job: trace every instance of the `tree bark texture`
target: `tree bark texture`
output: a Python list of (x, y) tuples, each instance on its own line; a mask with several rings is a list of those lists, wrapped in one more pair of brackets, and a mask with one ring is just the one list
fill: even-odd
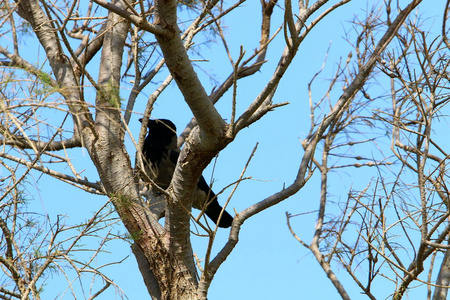
[(432, 300), (445, 300), (447, 299), (448, 289), (450, 285), (450, 249), (446, 249), (444, 258), (441, 264), (441, 266), (438, 277), (436, 282), (436, 286)]
[[(297, 175), (292, 184), (238, 213), (234, 219), (228, 242), (211, 261), (206, 261), (200, 282), (190, 240), (190, 224), (193, 193), (203, 170), (218, 153), (233, 141), (239, 131), (255, 122), (276, 106), (272, 104), (272, 98), (280, 81), (291, 64), (305, 36), (315, 24), (307, 29), (307, 22), (328, 0), (319, 0), (296, 15), (292, 13), (289, 0), (285, 2), (285, 32), (286, 46), (272, 75), (265, 86), (242, 114), (227, 124), (213, 104), (241, 78), (257, 71), (265, 61), (267, 45), (270, 41), (270, 19), (276, 1), (262, 2), (263, 13), (259, 54), (256, 59), (257, 64), (250, 66), (236, 64), (234, 71), (224, 83), (210, 96), (206, 92), (191, 63), (177, 23), (177, 10), (179, 3), (175, 0), (155, 0), (152, 9), (153, 25), (147, 22), (147, 14), (138, 15), (130, 2), (93, 0), (109, 10), (108, 18), (100, 29), (101, 38), (96, 40), (94, 52), (101, 50), (98, 82), (92, 83), (96, 91), (95, 105), (85, 101), (80, 80), (84, 65), (94, 56), (92, 52), (82, 59), (68, 58), (64, 52), (63, 31), (57, 28), (44, 4), (37, 0), (17, 0), (19, 15), (30, 23), (46, 54), (60, 92), (68, 106), (74, 121), (76, 134), (72, 142), (86, 148), (98, 172), (103, 190), (114, 206), (124, 225), (134, 241), (132, 248), (149, 293), (153, 299), (206, 299), (208, 288), (217, 270), (238, 242), (241, 225), (249, 218), (267, 208), (277, 204), (296, 193), (305, 185), (312, 173), (310, 168), (317, 146), (345, 108), (351, 104), (356, 94), (361, 90), (379, 59), (410, 13), (422, 1), (414, 0), (396, 17), (374, 49), (372, 55), (348, 85), (328, 114), (308, 137)], [(126, 125), (122, 116), (120, 90), (124, 51), (131, 23), (154, 34), (166, 65), (194, 116), (198, 125), (191, 131), (185, 142), (170, 185), (167, 190), (164, 227), (158, 222), (159, 216), (155, 215), (141, 197), (139, 187), (140, 176), (133, 167), (124, 143)], [(438, 285), (447, 286), (449, 282), (449, 255), (447, 250), (438, 281)], [(433, 300), (446, 299), (447, 288), (436, 289)], [(403, 296), (404, 289), (397, 292), (399, 299)], [(89, 106), (94, 106), (94, 114), (89, 110)], [(210, 6), (219, 1), (211, 1)], [(405, 281), (415, 279), (406, 277)]]
[[(88, 109), (80, 88), (80, 83), (74, 72), (75, 67), (63, 52), (57, 32), (38, 1), (32, 0), (25, 0), (19, 2), (19, 14), (29, 21), (45, 51), (58, 85), (64, 88), (60, 92), (68, 105), (82, 141), (82, 145), (86, 148), (96, 168), (105, 191), (130, 234), (135, 240), (134, 250), (144, 278), (153, 278), (145, 281), (152, 296), (157, 299), (195, 299), (197, 286), (196, 271), (189, 239), (190, 208), (180, 208), (176, 201), (172, 201), (174, 209), (168, 209), (168, 224), (165, 229), (160, 225), (143, 203), (139, 194), (139, 179), (133, 169), (130, 158), (124, 146), (124, 130), (120, 108), (120, 72), (125, 41), (129, 28), (128, 22), (113, 13), (109, 13), (106, 30), (103, 40), (94, 119)], [(125, 6), (120, 0), (113, 3), (124, 10)], [(182, 220), (176, 221), (179, 217), (182, 216)]]

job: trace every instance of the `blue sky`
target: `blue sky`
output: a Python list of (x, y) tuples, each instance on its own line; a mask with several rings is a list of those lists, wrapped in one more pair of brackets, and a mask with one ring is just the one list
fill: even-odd
[[(288, 106), (277, 109), (252, 126), (241, 131), (236, 140), (220, 153), (212, 176), (212, 166), (208, 167), (204, 174), (207, 181), (213, 176), (215, 191), (219, 190), (238, 178), (254, 146), (259, 143), (258, 149), (246, 174), (253, 178), (241, 184), (230, 204), (228, 211), (241, 211), (293, 182), (303, 153), (299, 138), (303, 140), (309, 129), (309, 108), (307, 86), (310, 79), (321, 67), (329, 47), (328, 62), (313, 91), (319, 98), (328, 84), (327, 79), (335, 72), (337, 63), (341, 58), (345, 60), (351, 48), (343, 38), (346, 31), (351, 31), (351, 24), (347, 22), (356, 14), (365, 16), (366, 1), (355, 1), (342, 7), (319, 24), (302, 45), (295, 60), (278, 89), (274, 102), (291, 102)], [(209, 299), (217, 300), (272, 299), (339, 299), (337, 293), (311, 254), (292, 237), (286, 224), (285, 211), (295, 214), (315, 211), (318, 206), (319, 192), (318, 177), (314, 176), (299, 193), (277, 205), (249, 219), (242, 227), (239, 243), (218, 272), (210, 288)], [(34, 195), (33, 207), (53, 220), (59, 215), (67, 215), (67, 223), (76, 223), (87, 219), (105, 203), (106, 198), (89, 194), (46, 176), (33, 173), (31, 180), (38, 189), (29, 191)], [(111, 259), (118, 260), (129, 256), (123, 263), (105, 268), (105, 272), (123, 291), (129, 299), (149, 299), (129, 245), (123, 241), (114, 241), (106, 248), (110, 253), (95, 261), (98, 265)], [(226, 17), (224, 23), (227, 28), (225, 32), (234, 60), (238, 56), (240, 44), (250, 54), (258, 46), (260, 21), (258, 2), (254, 1), (244, 5)], [(252, 101), (270, 77), (284, 48), (283, 39), (280, 34), (271, 46), (267, 55), (268, 61), (256, 75), (238, 82), (238, 112), (242, 112)], [(192, 116), (175, 85), (171, 85), (162, 95), (155, 106), (151, 117), (172, 119), (180, 133)], [(331, 184), (334, 200), (345, 200), (349, 188), (362, 189), (376, 174), (376, 170), (346, 170), (332, 176)], [(222, 81), (230, 74), (231, 68), (220, 41), (201, 48), (202, 56), (209, 61), (198, 63), (205, 71), (215, 75), (218, 81)], [(291, 220), (293, 227), (306, 241), (312, 236), (316, 214), (312, 213)], [(86, 169), (84, 175), (91, 179), (96, 177), (94, 168), (86, 152), (81, 149), (69, 151), (77, 170)], [(139, 99), (129, 126), (136, 138), (140, 127), (138, 120), (149, 95), (157, 85), (149, 85)], [(336, 267), (339, 276), (354, 300), (364, 298), (354, 283), (350, 280), (342, 267)], [(231, 103), (231, 94), (227, 93), (216, 106), (225, 119), (230, 119)], [(194, 250), (200, 258), (204, 255), (207, 239), (192, 236)], [(52, 299), (59, 287), (57, 278), (50, 278), (47, 283), (48, 299)], [(220, 229), (214, 248), (216, 253), (226, 241), (229, 230)], [(435, 6), (427, 8), (426, 3), (420, 6), (420, 11), (428, 16), (440, 16), (441, 11)], [(276, 7), (273, 28), (277, 28), (281, 22), (282, 10)], [(207, 76), (199, 71), (207, 92), (213, 88)], [(99, 299), (112, 299), (120, 297), (111, 290)], [(123, 84), (123, 98), (127, 98), (129, 85)], [(127, 141), (130, 155), (134, 156), (133, 144)], [(222, 203), (231, 190), (227, 190), (218, 200)], [(415, 299), (424, 299), (423, 292)], [(438, 29), (441, 20), (437, 19), (436, 24)], [(69, 293), (65, 299), (70, 299)]]

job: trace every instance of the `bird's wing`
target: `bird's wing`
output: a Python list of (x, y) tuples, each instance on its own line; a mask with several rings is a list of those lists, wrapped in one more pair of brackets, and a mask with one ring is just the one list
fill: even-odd
[(179, 150), (170, 150), (169, 154), (169, 158), (171, 162), (175, 165), (177, 164), (177, 161), (180, 154)]

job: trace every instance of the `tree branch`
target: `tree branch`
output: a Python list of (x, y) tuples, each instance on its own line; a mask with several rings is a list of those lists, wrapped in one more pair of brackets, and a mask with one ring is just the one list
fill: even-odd
[[(250, 217), (284, 200), (298, 192), (305, 184), (308, 179), (307, 172), (311, 160), (314, 156), (316, 146), (322, 138), (325, 131), (334, 123), (341, 112), (342, 108), (348, 104), (367, 79), (371, 71), (377, 62), (378, 58), (393, 38), (408, 15), (422, 0), (414, 0), (405, 9), (401, 11), (392, 24), (379, 41), (370, 58), (353, 80), (350, 85), (346, 88), (329, 115), (323, 119), (321, 123), (305, 145), (306, 145), (302, 160), (298, 170), (297, 176), (292, 184), (280, 191), (249, 207), (235, 216), (231, 231), (227, 242), (210, 264), (211, 271), (217, 270), (220, 265), (232, 251), (238, 242), (240, 229), (243, 223)], [(289, 54), (291, 50), (286, 49), (285, 54), (281, 60), (273, 77), (268, 85), (258, 98), (263, 100), (263, 96), (276, 85), (284, 72), (286, 66), (292, 59)], [(255, 100), (245, 113), (241, 117), (238, 121), (241, 127), (248, 123), (244, 120), (247, 120), (259, 106), (260, 100)], [(294, 44), (291, 49), (295, 46)]]
[(163, 36), (167, 34), (166, 30), (159, 26), (148, 23), (148, 22), (145, 16), (138, 16), (132, 13), (121, 7), (111, 3), (104, 0), (91, 0), (94, 2), (112, 12), (116, 14), (129, 21), (135, 25), (140, 28), (156, 35), (161, 35)]
[(75, 177), (55, 171), (43, 166), (36, 165), (24, 159), (18, 158), (8, 154), (0, 152), (0, 157), (10, 160), (41, 172), (66, 182), (77, 184), (79, 185), (74, 185), (85, 190), (91, 193), (103, 195), (107, 194), (104, 187), (97, 183), (90, 182), (90, 181)]
[(48, 142), (38, 141), (33, 140), (18, 136), (15, 136), (11, 139), (0, 139), (0, 144), (7, 145), (15, 147), (22, 149), (36, 149), (40, 151), (44, 149), (51, 151), (56, 151), (64, 149), (73, 148), (77, 148), (82, 146), (81, 140), (78, 135), (68, 139), (59, 141), (52, 141)]

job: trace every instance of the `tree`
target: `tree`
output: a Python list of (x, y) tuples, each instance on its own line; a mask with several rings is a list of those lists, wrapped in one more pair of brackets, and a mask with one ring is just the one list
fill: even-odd
[[(1, 129), (4, 151), (0, 154), (13, 179), (2, 197), (13, 199), (5, 208), (14, 209), (21, 199), (11, 196), (28, 171), (35, 170), (76, 186), (88, 192), (106, 196), (129, 234), (133, 251), (149, 293), (153, 299), (206, 299), (209, 287), (217, 271), (237, 245), (242, 225), (246, 220), (296, 194), (319, 172), (321, 180), (319, 210), (315, 234), (309, 245), (291, 230), (301, 243), (312, 252), (343, 299), (350, 299), (347, 290), (332, 270), (337, 259), (369, 298), (375, 299), (370, 286), (380, 277), (399, 283), (392, 294), (399, 300), (419, 277), (428, 258), (437, 254), (448, 235), (445, 180), (447, 155), (431, 137), (432, 120), (445, 104), (446, 56), (441, 53), (447, 48), (445, 21), (442, 40), (429, 44), (426, 35), (412, 14), (422, 1), (416, 0), (396, 5), (388, 1), (361, 21), (355, 21), (356, 39), (348, 38), (353, 45), (353, 53), (338, 70), (323, 98), (314, 99), (312, 91), (317, 76), (310, 82), (311, 124), (308, 135), (302, 140), (303, 150), (295, 179), (280, 190), (236, 213), (228, 240), (214, 256), (212, 249), (218, 229), (191, 215), (192, 193), (202, 172), (215, 156), (233, 142), (244, 128), (253, 127), (271, 111), (288, 103), (273, 103), (276, 92), (304, 42), (311, 38), (315, 27), (351, 1), (301, 1), (293, 6), (291, 2), (261, 1), (261, 26), (259, 47), (250, 55), (241, 47), (238, 58), (234, 57), (226, 39), (224, 19), (246, 1), (229, 4), (218, 1), (122, 1), (60, 2), (24, 0), (11, 3), (4, 0), (2, 10), (2, 42), (0, 52), (3, 56)], [(148, 119), (165, 88), (175, 84), (194, 117), (179, 137), (179, 145), (183, 147), (170, 187), (146, 198), (141, 193), (142, 181), (149, 181), (143, 171), (141, 149), (146, 129), (143, 123), (138, 137), (132, 140), (137, 161), (133, 162), (125, 138), (134, 136), (128, 126), (145, 88), (152, 91), (146, 102), (143, 117)], [(345, 167), (375, 167), (380, 177), (361, 191), (351, 191), (340, 215), (330, 219), (325, 210), (330, 205), (328, 190), (330, 172)], [(6, 241), (3, 264), (13, 281), (0, 290), (8, 297), (39, 298), (37, 282), (44, 271), (49, 272), (65, 246), (57, 247), (38, 273), (24, 284), (15, 270), (21, 252), (12, 248), (15, 238), (7, 224), (10, 213), (3, 218), (2, 233)], [(201, 70), (194, 58), (203, 58), (197, 45), (212, 39), (221, 40), (233, 70), (208, 95), (205, 82), (198, 74)], [(275, 58), (277, 63), (264, 83), (254, 100), (241, 111), (237, 86), (245, 78), (253, 76)], [(411, 222), (418, 227), (420, 243), (408, 265), (392, 239), (397, 230), (408, 231)], [(391, 135), (393, 156), (379, 159), (358, 155), (344, 155), (355, 146), (363, 148), (377, 143), (386, 135)], [(72, 162), (69, 151), (73, 148), (85, 148), (99, 178), (83, 178)], [(208, 236), (209, 241), (202, 266), (198, 268), (191, 244), (191, 220)], [(45, 54), (46, 60), (37, 64), (34, 57), (26, 58), (19, 45), (24, 39), (34, 39)], [(373, 97), (371, 88), (377, 81), (390, 82), (392, 106), (387, 110), (379, 105), (386, 93)], [(109, 214), (101, 212), (79, 227), (84, 228), (80, 237), (90, 236), (93, 224), (110, 225)], [(416, 212), (410, 209), (412, 203), (398, 186), (409, 187), (411, 173), (418, 177), (411, 194), (419, 196), (420, 204)], [(213, 104), (227, 97), (231, 98), (231, 112), (228, 117), (220, 113)], [(368, 281), (364, 284), (354, 270), (364, 263), (363, 256), (368, 258)], [(267, 52), (277, 38), (283, 37), (285, 47), (278, 55), (268, 56)], [(397, 176), (395, 181), (388, 183), (385, 171), (399, 163), (401, 168), (391, 171)], [(358, 235), (350, 244), (345, 239), (348, 228), (356, 226)], [(444, 263), (438, 285), (446, 293)], [(282, 20), (280, 27), (272, 33), (272, 23), (280, 15)], [(393, 275), (381, 274), (379, 265), (391, 267)], [(244, 172), (231, 186), (234, 191), (245, 178)], [(127, 91), (124, 78), (131, 78), (133, 86)], [(417, 64), (422, 77), (413, 72), (412, 61)], [(429, 202), (432, 196), (441, 198), (439, 204)], [(99, 272), (107, 288), (111, 282)], [(18, 170), (19, 165), (27, 167), (22, 176)], [(439, 155), (429, 152), (431, 146), (440, 151)], [(407, 238), (412, 247), (416, 245), (408, 232)], [(387, 217), (397, 216), (396, 222), (387, 222)], [(13, 219), (21, 215), (15, 210)], [(331, 155), (341, 160), (329, 160)], [(397, 206), (397, 196), (403, 205)], [(392, 206), (394, 213), (386, 212)]]
[[(446, 299), (448, 290), (448, 250), (449, 217), (447, 176), (448, 170), (448, 152), (442, 139), (446, 134), (447, 126), (443, 124), (448, 114), (448, 48), (445, 13), (443, 20), (442, 38), (424, 30), (424, 20), (419, 17), (410, 20), (396, 33), (397, 47), (391, 47), (381, 56), (377, 71), (361, 90), (360, 96), (355, 98), (327, 130), (323, 140), (320, 159), (312, 161), (321, 174), (321, 196), (314, 236), (309, 243), (297, 235), (293, 227), (289, 225), (292, 234), (305, 247), (311, 251), (343, 299), (351, 299), (333, 270), (336, 262), (344, 268), (369, 299), (377, 299), (381, 295), (374, 286), (390, 287), (382, 298), (402, 299), (414, 284), (427, 285), (427, 299)], [(331, 216), (325, 213), (333, 206), (328, 185), (336, 169), (376, 167), (378, 174), (362, 190), (350, 189), (346, 200), (338, 204), (340, 213)], [(357, 21), (353, 23), (360, 28), (355, 48), (359, 49), (354, 70), (347, 74), (351, 68), (341, 68), (346, 71), (336, 75), (333, 82), (347, 82), (365, 62), (369, 54), (367, 46), (373, 43), (373, 36), (390, 23), (388, 10), (387, 21), (380, 21), (381, 15), (373, 11), (371, 23), (362, 24)], [(323, 104), (310, 105), (313, 125)], [(375, 144), (380, 151), (363, 154), (368, 144)], [(432, 277), (439, 268), (436, 282)], [(294, 216), (287, 214), (288, 224)], [(332, 101), (325, 95), (322, 102)], [(441, 253), (445, 254), (443, 260), (437, 258)], [(384, 87), (381, 93), (378, 86)], [(362, 275), (360, 269), (365, 271)]]

